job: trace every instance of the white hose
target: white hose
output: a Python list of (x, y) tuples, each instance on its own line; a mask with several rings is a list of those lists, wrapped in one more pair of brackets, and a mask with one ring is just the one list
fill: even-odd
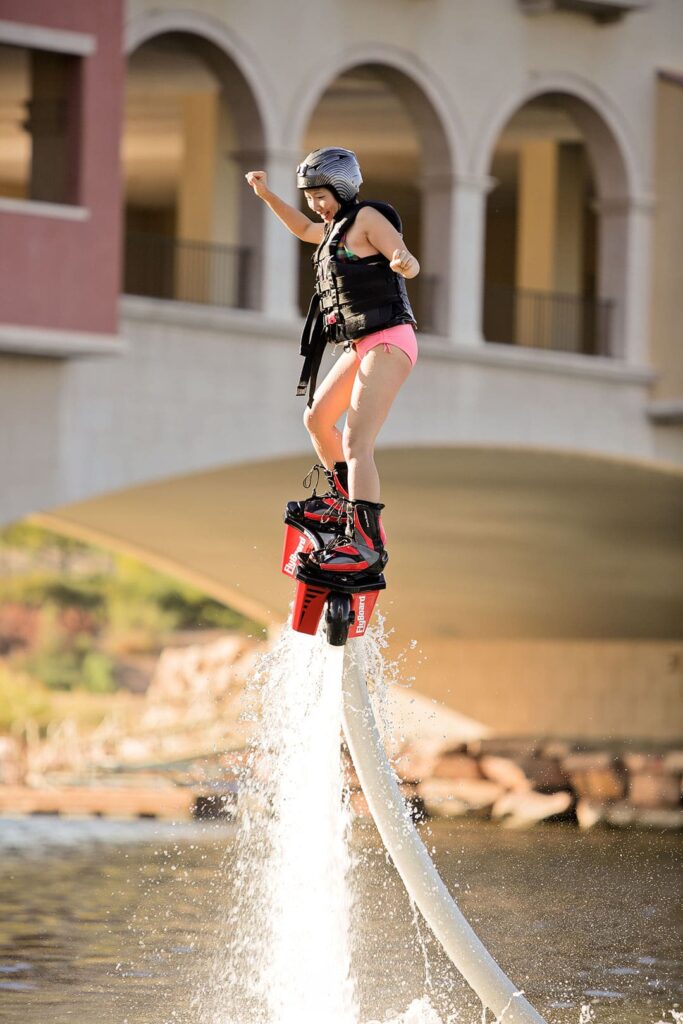
[(326, 668), (330, 685), (338, 685), (341, 676), (343, 692), (343, 728), (359, 780), (381, 837), (409, 893), (433, 932), (456, 967), (484, 1004), (505, 1024), (545, 1024), (543, 1019), (497, 964), (460, 911), (441, 878), (412, 822), (386, 756), (376, 723), (362, 671), (354, 656), (344, 657), (345, 647), (328, 647)]

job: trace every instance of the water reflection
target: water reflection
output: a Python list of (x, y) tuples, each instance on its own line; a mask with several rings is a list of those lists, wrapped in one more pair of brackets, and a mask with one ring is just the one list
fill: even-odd
[[(202, 1024), (201, 989), (215, 956), (223, 913), (230, 899), (229, 866), (234, 830), (229, 826), (48, 819), (0, 820), (0, 1020), (10, 1024)], [(457, 822), (436, 824), (425, 834), (441, 871), (486, 945), (551, 1022), (578, 1022), (583, 1004), (591, 1004), (597, 1024), (671, 1021), (681, 998), (681, 963), (676, 937), (679, 897), (675, 836), (616, 832), (581, 833), (558, 825), (515, 834), (487, 824)], [(416, 932), (412, 909), (371, 826), (355, 828), (356, 963), (363, 1019), (384, 1020), (426, 993), (443, 1017), (458, 1006), (460, 1022), (480, 1021), (482, 1013), (423, 926)]]

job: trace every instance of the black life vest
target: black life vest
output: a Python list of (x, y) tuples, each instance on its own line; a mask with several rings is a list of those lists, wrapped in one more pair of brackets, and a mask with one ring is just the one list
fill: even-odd
[(308, 405), (312, 403), (318, 371), (326, 343), (350, 343), (368, 334), (404, 323), (417, 325), (408, 297), (404, 278), (392, 270), (386, 257), (380, 253), (352, 260), (339, 260), (336, 250), (362, 208), (368, 206), (378, 209), (401, 233), (402, 225), (397, 211), (387, 203), (369, 201), (343, 207), (325, 232), (323, 240), (312, 257), (316, 278), (316, 291), (311, 301), (301, 341), (301, 354), (306, 358), (297, 390), (298, 396), (309, 392)]

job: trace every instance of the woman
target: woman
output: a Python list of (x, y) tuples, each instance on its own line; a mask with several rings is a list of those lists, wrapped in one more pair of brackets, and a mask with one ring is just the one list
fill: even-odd
[[(310, 210), (324, 222), (317, 224), (269, 190), (265, 171), (247, 172), (247, 183), (296, 237), (317, 246), (313, 259), (317, 284), (302, 341), (302, 354), (307, 356), (299, 389), (301, 395), (310, 381), (311, 396), (303, 419), (332, 490), (301, 503), (300, 512), (307, 518), (320, 521), (333, 520), (346, 528), (327, 545), (310, 556), (321, 572), (381, 572), (387, 560), (385, 537), (381, 522), (380, 483), (374, 460), (374, 442), (395, 398), (417, 359), (416, 325), (403, 278), (414, 278), (419, 272), (418, 260), (404, 247), (399, 216), (389, 204), (357, 201), (362, 178), (355, 154), (342, 148), (326, 148), (313, 151), (297, 169), (297, 187), (304, 192)], [(344, 344), (344, 351), (320, 385), (314, 388), (317, 370), (325, 343)], [(343, 434), (336, 425), (343, 413), (347, 412)]]

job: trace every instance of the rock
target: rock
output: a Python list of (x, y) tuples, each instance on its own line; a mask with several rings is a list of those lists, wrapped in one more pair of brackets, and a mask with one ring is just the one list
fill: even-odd
[(537, 753), (540, 758), (545, 758), (553, 760), (562, 760), (571, 754), (574, 748), (570, 742), (563, 740), (556, 739), (554, 740), (548, 740), (542, 743), (539, 748)]
[(408, 744), (395, 760), (394, 765), (395, 770), (400, 779), (410, 782), (419, 782), (432, 776), (437, 760), (436, 755), (428, 750), (424, 750), (417, 744)]
[(561, 765), (564, 770), (569, 773), (576, 771), (585, 771), (591, 769), (598, 769), (612, 766), (614, 762), (614, 757), (610, 752), (606, 751), (595, 750), (593, 751), (579, 751), (571, 753), (561, 759)]
[(615, 801), (621, 799), (625, 794), (625, 780), (622, 773), (615, 765), (615, 760), (612, 754), (606, 751), (593, 751), (591, 752), (576, 752), (563, 759), (561, 763), (562, 770), (568, 774), (572, 788), (577, 796), (592, 799), (598, 802)]
[(371, 817), (370, 810), (365, 795), (359, 790), (350, 794), (349, 804), (352, 816), (355, 818), (367, 818)]
[(683, 750), (678, 749), (670, 751), (665, 754), (663, 759), (664, 769), (667, 773), (674, 774), (683, 774)]
[(605, 808), (605, 820), (611, 825), (621, 827), (625, 827), (633, 824), (635, 819), (636, 811), (634, 807), (624, 802), (620, 802)]
[(647, 808), (674, 808), (678, 806), (680, 801), (680, 784), (678, 778), (672, 775), (664, 775), (648, 774), (636, 772), (629, 776), (629, 785), (628, 798), (629, 802), (636, 807)]
[(344, 762), (343, 767), (344, 784), (351, 792), (355, 792), (361, 790), (361, 785), (353, 764), (350, 759)]
[(525, 791), (531, 789), (531, 783), (522, 768), (514, 761), (508, 758), (492, 755), (483, 755), (479, 761), (479, 767), (484, 777), (498, 783), (508, 790)]
[(683, 829), (683, 808), (639, 808), (625, 802), (622, 802), (605, 807), (605, 820), (614, 827), (628, 827), (639, 826), (645, 828), (651, 828), (673, 830)]
[(678, 830), (683, 829), (683, 808), (660, 808), (652, 809), (638, 808), (635, 813), (635, 820), (640, 826), (651, 828), (673, 830)]
[(588, 769), (583, 772), (570, 772), (570, 780), (572, 787), (577, 795), (595, 799), (599, 802), (616, 801), (624, 797), (626, 789), (625, 780), (622, 774), (614, 768)]
[(424, 798), (428, 811), (430, 801), (442, 799), (449, 801), (456, 801), (464, 805), (466, 810), (478, 810), (491, 806), (504, 792), (503, 787), (496, 783), (482, 779), (445, 779), (433, 778), (424, 782), (418, 786), (418, 793)]
[(418, 784), (417, 792), (422, 801), (427, 814), (439, 817), (453, 817), (465, 815), (469, 809), (467, 804), (452, 792), (453, 781), (445, 779), (430, 779)]
[(656, 775), (663, 774), (665, 770), (663, 756), (659, 754), (651, 754), (636, 752), (623, 753), (621, 759), (627, 769), (631, 773), (647, 774)]
[(492, 818), (504, 818), (504, 826), (511, 828), (521, 828), (528, 827), (550, 817), (566, 813), (573, 804), (573, 795), (567, 791), (550, 794), (543, 794), (529, 791), (527, 792), (507, 792), (496, 801), (492, 809)]
[(600, 822), (605, 820), (605, 805), (596, 804), (586, 798), (580, 798), (576, 805), (576, 815), (578, 824), (581, 829), (588, 829), (593, 827)]
[(457, 779), (481, 779), (482, 775), (476, 760), (464, 754), (453, 753), (444, 755), (436, 760), (432, 773), (434, 778)]
[(13, 736), (0, 736), (0, 784), (9, 785), (18, 785), (23, 781), (22, 748), (20, 742)]
[(568, 774), (562, 769), (559, 759), (543, 754), (536, 757), (525, 759), (521, 762), (520, 766), (535, 789), (543, 792), (550, 793), (569, 788), (570, 783)]

